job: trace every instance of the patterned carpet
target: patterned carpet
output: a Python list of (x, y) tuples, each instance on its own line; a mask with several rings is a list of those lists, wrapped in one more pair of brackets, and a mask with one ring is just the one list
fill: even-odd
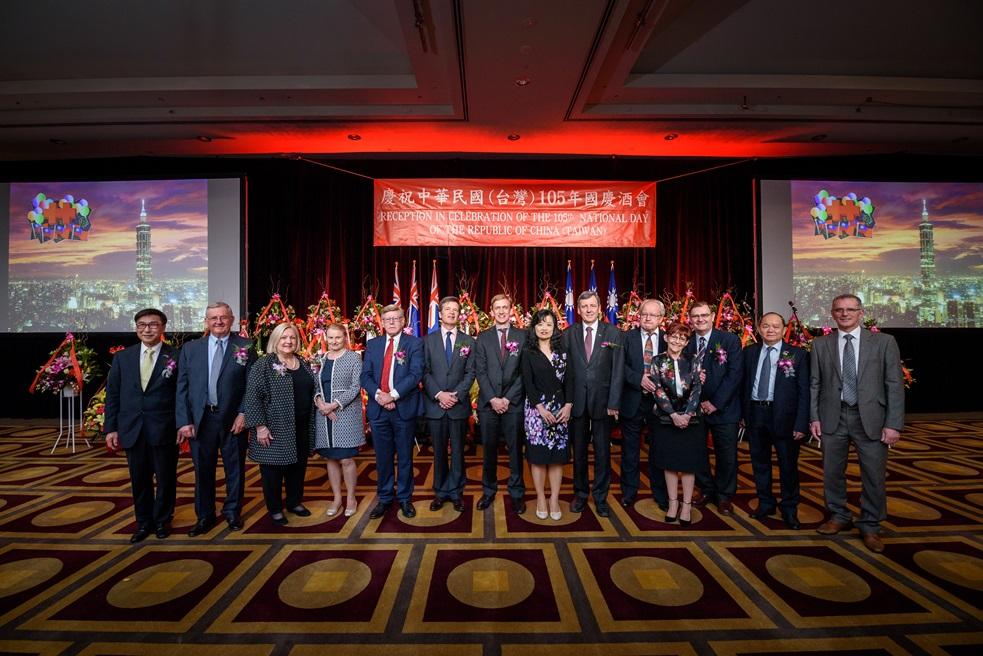
[[(912, 421), (889, 461), (889, 517), (885, 525), (886, 553), (878, 557), (865, 550), (857, 533), (825, 539), (812, 530), (823, 520), (820, 455), (805, 448), (800, 464), (803, 486), (802, 531), (787, 530), (779, 520), (753, 521), (753, 485), (745, 444), (741, 451), (739, 511), (727, 518), (711, 508), (696, 512), (689, 530), (662, 521), (663, 513), (648, 499), (627, 511), (615, 504), (609, 520), (588, 511), (553, 521), (514, 515), (502, 493), (485, 513), (474, 510), (481, 465), (480, 451), (467, 454), (468, 509), (460, 515), (449, 506), (430, 513), (431, 458), (425, 450), (415, 462), (417, 518), (367, 518), (374, 500), (375, 470), (371, 454), (359, 457), (359, 511), (353, 518), (325, 517), (327, 477), (322, 460), (313, 460), (308, 471), (307, 504), (314, 514), (281, 527), (269, 522), (262, 504), (258, 468), (248, 469), (244, 531), (230, 534), (223, 522), (204, 538), (186, 538), (193, 516), (193, 472), (189, 456), (181, 456), (175, 535), (130, 546), (127, 539), (134, 528), (125, 460), (98, 447), (50, 452), (56, 430), (0, 422), (0, 654), (93, 655), (315, 656), (319, 654), (496, 656), (696, 654), (740, 655), (794, 653), (979, 655), (983, 631), (983, 419), (953, 421)], [(860, 473), (853, 462), (849, 469), (855, 513)], [(500, 479), (507, 475), (505, 453), (501, 453)]]

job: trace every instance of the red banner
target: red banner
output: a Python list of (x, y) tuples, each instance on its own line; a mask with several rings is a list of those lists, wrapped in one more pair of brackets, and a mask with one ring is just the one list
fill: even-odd
[(374, 246), (460, 246), (613, 247), (639, 248), (655, 246), (655, 182), (464, 179), (383, 179), (375, 181), (374, 216)]

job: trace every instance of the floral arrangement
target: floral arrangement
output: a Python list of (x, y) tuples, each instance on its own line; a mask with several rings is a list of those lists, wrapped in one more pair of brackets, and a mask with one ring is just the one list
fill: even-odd
[(557, 328), (564, 331), (569, 325), (566, 320), (565, 312), (558, 303), (549, 291), (545, 290), (542, 299), (538, 304), (534, 305), (526, 315), (526, 326), (531, 322), (532, 314), (537, 311), (543, 309), (548, 309), (552, 311), (557, 318), (558, 323)]
[(59, 346), (52, 351), (48, 360), (39, 368), (33, 381), (29, 388), (29, 393), (45, 393), (60, 394), (66, 387), (78, 393), (82, 390), (84, 383), (89, 382), (101, 372), (96, 353), (92, 348), (87, 347), (69, 331)]
[(381, 313), (383, 306), (376, 301), (370, 293), (364, 302), (356, 311), (353, 318), (350, 323), (351, 332), (356, 339), (360, 339), (366, 341), (383, 333), (382, 319)]
[(526, 318), (527, 316), (521, 304), (517, 303), (513, 303), (512, 316), (510, 319), (511, 324), (520, 329), (525, 328), (527, 324)]
[(471, 299), (470, 294), (466, 291), (461, 291), (459, 295), (461, 310), (459, 317), (459, 327), (462, 332), (471, 336), (475, 336), (480, 332), (493, 324), (493, 320)]
[(83, 414), (83, 430), (98, 433), (104, 433), (105, 412), (106, 390), (103, 386), (97, 393), (92, 396)]
[(667, 292), (663, 294), (660, 300), (662, 300), (666, 309), (665, 323), (668, 324), (679, 322), (687, 323), (688, 317), (689, 307), (695, 300), (692, 283), (687, 282), (684, 296), (679, 298)]
[[(257, 340), (257, 344), (261, 344), (263, 339), (267, 337), (278, 324), (285, 322), (295, 322), (295, 312), (292, 306), (285, 304), (278, 293), (274, 293), (267, 304), (256, 318), (251, 336)], [(306, 341), (302, 333), (302, 341)]]
[(640, 308), (642, 300), (634, 289), (629, 294), (628, 300), (622, 306), (619, 312), (618, 326), (621, 330), (626, 331), (639, 327), (640, 321)]
[(317, 303), (308, 307), (308, 312), (305, 327), (306, 332), (312, 336), (323, 330), (329, 325), (333, 323), (346, 323), (341, 310), (333, 299), (329, 298), (327, 292), (323, 291)]

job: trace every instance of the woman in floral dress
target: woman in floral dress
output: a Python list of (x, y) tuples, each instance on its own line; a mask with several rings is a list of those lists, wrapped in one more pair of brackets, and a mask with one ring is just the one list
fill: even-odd
[[(572, 407), (573, 384), (573, 370), (568, 368), (568, 354), (562, 348), (555, 315), (549, 309), (542, 309), (533, 314), (527, 340), (522, 351), (521, 369), (526, 397), (524, 409), (524, 423), (527, 440), (527, 454), (537, 495), (536, 516), (540, 519), (551, 518), (557, 521), (563, 517), (558, 502), (563, 468), (570, 459), (568, 423)], [(550, 485), (550, 497), (547, 505), (545, 484), (548, 477)]]

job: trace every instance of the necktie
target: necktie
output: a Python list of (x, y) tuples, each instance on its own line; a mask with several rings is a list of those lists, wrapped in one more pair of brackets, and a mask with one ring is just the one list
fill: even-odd
[(389, 379), (392, 366), (393, 352), (394, 347), (393, 342), (393, 337), (389, 337), (387, 347), (385, 352), (380, 383), (380, 389), (386, 393), (390, 392)]
[(453, 352), (453, 345), (451, 339), (451, 333), (449, 330), (445, 335), (445, 356), (448, 367), (450, 366), (452, 358)]
[(706, 338), (702, 336), (699, 339), (697, 357), (698, 361), (701, 365), (705, 354), (706, 346)]
[(757, 400), (761, 401), (765, 401), (769, 400), (769, 394), (771, 367), (771, 355), (775, 347), (768, 347), (766, 351), (765, 357), (761, 364), (759, 374), (757, 388)]
[(208, 403), (213, 406), (218, 406), (217, 391), (217, 384), (224, 354), (224, 340), (218, 339), (209, 371), (208, 386)]
[(140, 370), (141, 386), (144, 391), (147, 387), (152, 374), (154, 364), (153, 361), (153, 351), (150, 349), (146, 349), (140, 365)]
[(588, 363), (591, 358), (592, 352), (592, 328), (587, 326), (584, 346), (586, 359)]
[(648, 332), (643, 353), (644, 373), (649, 374), (651, 371), (651, 363), (654, 355), (653, 340), (653, 334)]
[(853, 335), (845, 335), (846, 342), (843, 353), (842, 370), (842, 400), (849, 405), (856, 405), (858, 401), (857, 386), (856, 355), (852, 345)]
[(507, 329), (500, 329), (500, 359), (503, 364), (506, 358), (506, 345)]

